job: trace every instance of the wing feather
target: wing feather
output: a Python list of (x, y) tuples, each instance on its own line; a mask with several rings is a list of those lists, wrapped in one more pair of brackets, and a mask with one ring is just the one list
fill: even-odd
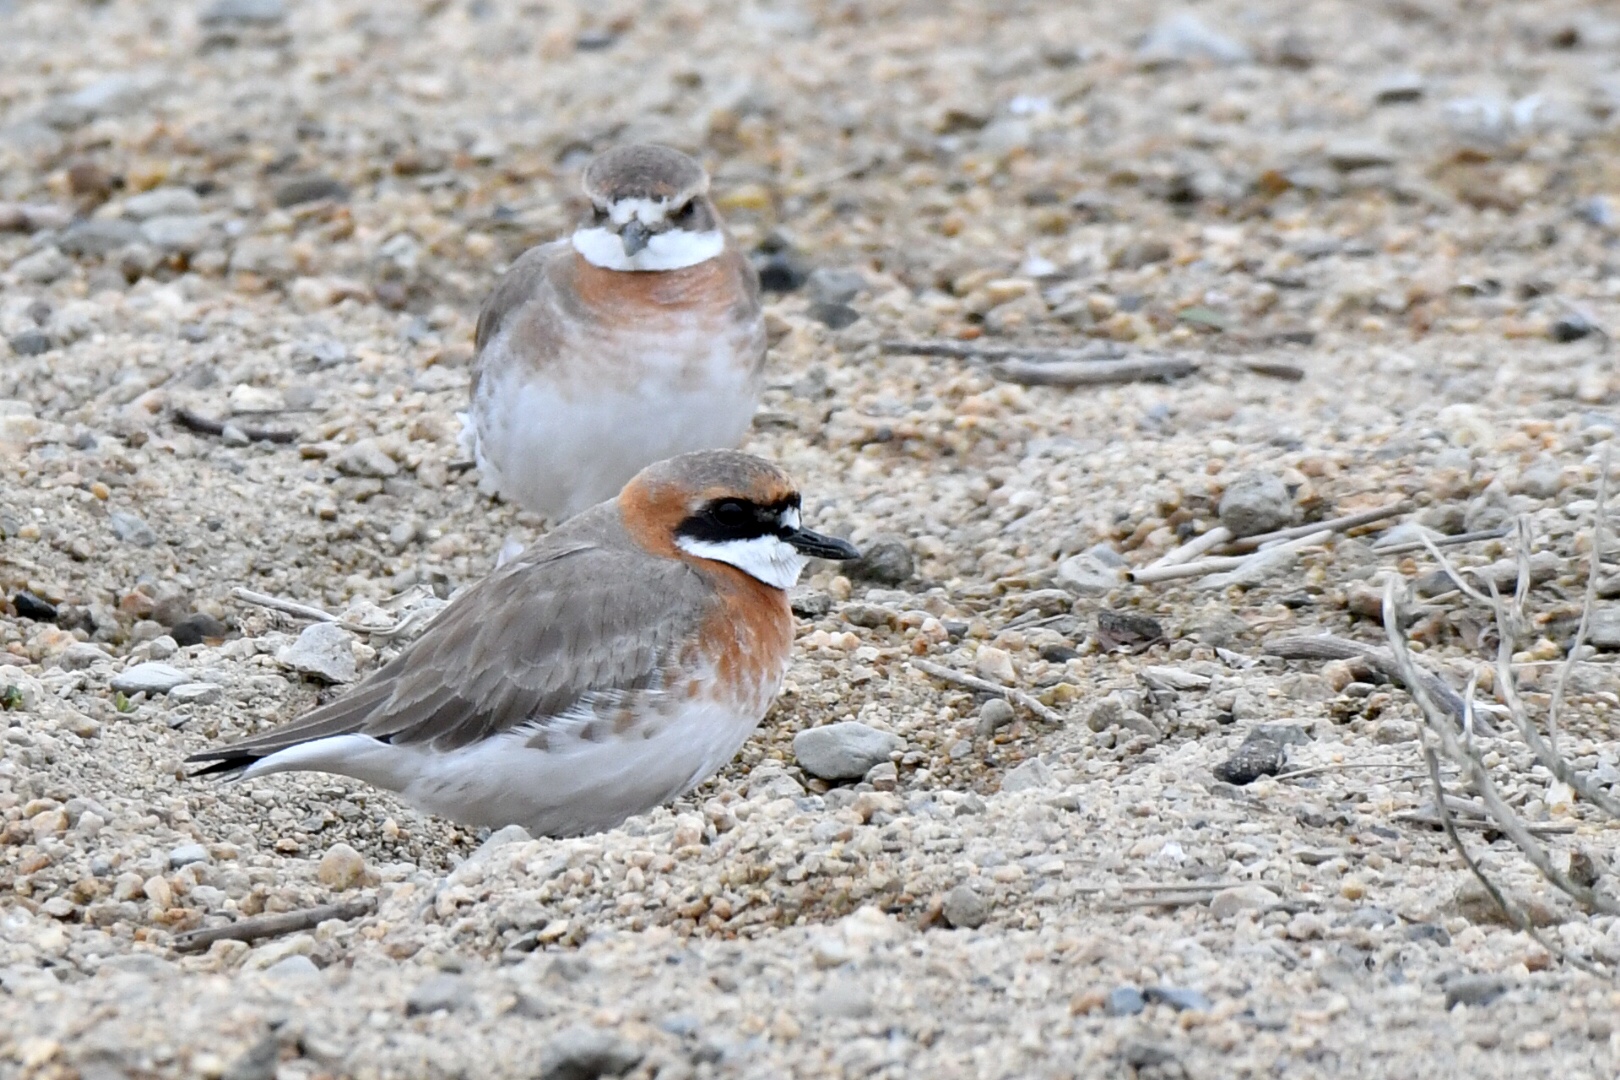
[(597, 702), (657, 692), (678, 648), (702, 615), (711, 589), (694, 570), (676, 560), (661, 560), (649, 567), (645, 553), (621, 543), (545, 543), (467, 591), (450, 604), (417, 640), (343, 698), (323, 706), (290, 723), (230, 745), (197, 753), (189, 760), (220, 762), (213, 769), (233, 769), (294, 745), (340, 734), (365, 734), (397, 744), (428, 744), (447, 751), (508, 731), (528, 727), (538, 733), (574, 722)]

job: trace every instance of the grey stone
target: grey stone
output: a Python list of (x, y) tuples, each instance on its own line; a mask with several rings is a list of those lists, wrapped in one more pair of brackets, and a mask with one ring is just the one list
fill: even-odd
[(1286, 723), (1259, 723), (1250, 728), (1245, 737), (1245, 742), (1268, 741), (1280, 746), (1299, 745), (1309, 745), (1313, 740), (1312, 736), (1302, 725)]
[(1108, 992), (1104, 1005), (1104, 1009), (1107, 1015), (1116, 1017), (1131, 1016), (1141, 1013), (1146, 1007), (1146, 999), (1140, 990), (1130, 986), (1119, 986)]
[(128, 245), (141, 242), (143, 238), (140, 226), (132, 222), (118, 219), (99, 219), (77, 222), (67, 228), (58, 241), (59, 247), (72, 256), (104, 256), (115, 252)]
[(871, 995), (854, 977), (836, 975), (828, 979), (827, 984), (812, 1002), (812, 1010), (820, 1016), (844, 1019), (860, 1019), (870, 1016), (873, 1006)]
[(276, 980), (318, 976), (320, 972), (319, 968), (309, 956), (300, 954), (292, 954), (271, 965), (264, 970), (265, 977)]
[(348, 201), (351, 193), (346, 185), (332, 177), (320, 175), (292, 178), (277, 187), (273, 196), (277, 206), (284, 208), (309, 202), (327, 199), (338, 201)]
[(1264, 776), (1275, 775), (1281, 771), (1286, 763), (1286, 748), (1266, 738), (1251, 738), (1242, 743), (1231, 756), (1214, 767), (1213, 773), (1217, 780), (1238, 786), (1244, 786)]
[(856, 270), (838, 270), (827, 268), (820, 268), (811, 272), (805, 284), (807, 294), (812, 301), (832, 305), (846, 305), (868, 287), (865, 277)]
[(53, 100), (42, 110), (41, 119), (56, 128), (71, 128), (78, 127), (98, 117), (124, 113), (139, 104), (150, 88), (150, 84), (127, 73), (115, 73), (98, 79), (76, 92)]
[(1196, 990), (1185, 988), (1162, 986), (1145, 988), (1143, 995), (1148, 1002), (1168, 1005), (1176, 1012), (1188, 1011), (1205, 1012), (1213, 1007), (1212, 1001), (1204, 994)]
[(21, 356), (35, 356), (44, 354), (52, 348), (51, 338), (44, 332), (36, 329), (28, 329), (20, 332), (10, 338), (8, 343), (12, 351)]
[(1509, 485), (1513, 493), (1537, 499), (1550, 499), (1556, 497), (1563, 488), (1563, 474), (1561, 464), (1554, 458), (1543, 456), (1532, 462)]
[(1350, 172), (1362, 169), (1393, 165), (1397, 159), (1395, 151), (1386, 144), (1375, 140), (1344, 138), (1330, 143), (1325, 150), (1325, 156), (1332, 167), (1342, 172)]
[(470, 989), (463, 978), (450, 974), (437, 974), (426, 979), (411, 991), (405, 1001), (405, 1014), (409, 1016), (429, 1014), (440, 1011), (454, 1011), (469, 1003), (471, 999)]
[(201, 13), (199, 20), (205, 26), (219, 26), (231, 24), (252, 25), (273, 25), (284, 20), (286, 16), (286, 6), (284, 0), (216, 0)]
[(841, 330), (848, 325), (854, 325), (860, 318), (860, 313), (847, 304), (830, 304), (818, 301), (805, 308), (805, 313), (830, 330)]
[(350, 475), (386, 479), (397, 475), (400, 470), (399, 464), (384, 451), (375, 439), (360, 439), (340, 451), (333, 459), (333, 464), (339, 471)]
[(55, 245), (48, 245), (13, 262), (9, 270), (22, 281), (37, 284), (48, 284), (65, 276), (73, 269), (73, 263)]
[(211, 859), (206, 847), (199, 843), (192, 843), (180, 845), (170, 850), (168, 857), (168, 863), (171, 870), (195, 863), (206, 863)]
[(1426, 538), (1432, 540), (1440, 538), (1442, 534), (1436, 530), (1414, 521), (1406, 521), (1386, 531), (1377, 538), (1372, 545), (1373, 550), (1380, 550), (1395, 546), (1420, 542)]
[(1124, 584), (1124, 571), (1122, 567), (1107, 564), (1098, 554), (1088, 551), (1066, 558), (1058, 564), (1055, 574), (1055, 583), (1070, 592), (1081, 595), (1102, 595)]
[(1268, 910), (1279, 901), (1275, 894), (1261, 885), (1240, 885), (1219, 891), (1212, 898), (1210, 904), (1210, 914), (1217, 919), (1230, 918), (1244, 911), (1255, 910)]
[(150, 695), (165, 694), (176, 687), (193, 681), (193, 676), (169, 664), (158, 662), (147, 662), (134, 665), (115, 676), (110, 682), (110, 687), (114, 690), (125, 694), (146, 693)]
[(1413, 102), (1422, 98), (1426, 91), (1426, 83), (1422, 76), (1414, 72), (1402, 72), (1388, 76), (1379, 82), (1374, 91), (1375, 104), (1386, 105)]
[(1182, 13), (1163, 20), (1152, 28), (1137, 48), (1138, 58), (1150, 64), (1200, 60), (1224, 64), (1244, 63), (1252, 59), (1252, 52), (1246, 45), (1216, 31), (1191, 13)]
[(198, 612), (187, 615), (175, 622), (171, 628), (171, 635), (179, 648), (199, 644), (210, 638), (224, 637), (231, 630), (226, 624), (210, 615)]
[(493, 831), (468, 858), (469, 862), (486, 860), (494, 851), (514, 843), (525, 843), (533, 839), (528, 831), (521, 825), (512, 824)]
[(280, 1054), (280, 1040), (274, 1031), (264, 1035), (247, 1050), (231, 1062), (222, 1075), (220, 1080), (275, 1080)]
[(538, 1080), (597, 1080), (602, 1077), (617, 1077), (629, 1072), (645, 1057), (645, 1052), (629, 1041), (611, 1032), (578, 1025), (564, 1030), (554, 1037), (540, 1054), (537, 1074)]
[(853, 580), (861, 580), (890, 585), (899, 585), (910, 579), (915, 573), (913, 556), (904, 540), (893, 536), (876, 538), (867, 545), (859, 558), (844, 564), (844, 573)]
[(114, 511), (109, 514), (108, 520), (114, 535), (121, 541), (140, 547), (151, 547), (159, 542), (159, 538), (150, 525), (137, 515), (122, 511)]
[(1238, 537), (1260, 534), (1286, 527), (1292, 521), (1294, 512), (1293, 501), (1281, 479), (1268, 473), (1252, 471), (1238, 475), (1227, 487), (1218, 505), (1220, 523)]
[(100, 646), (87, 642), (77, 642), (65, 649), (57, 658), (57, 666), (65, 670), (84, 670), (99, 662), (110, 660), (109, 654)]
[(1548, 332), (1551, 339), (1558, 343), (1568, 343), (1580, 340), (1594, 333), (1598, 328), (1589, 318), (1579, 312), (1570, 312), (1561, 316), (1552, 323)]
[(988, 903), (976, 890), (966, 885), (958, 885), (950, 890), (946, 895), (943, 902), (942, 914), (949, 925), (955, 928), (977, 929), (987, 920), (990, 908)]
[(1471, 1006), (1484, 1006), (1505, 994), (1509, 988), (1505, 980), (1496, 975), (1462, 975), (1449, 980), (1444, 987), (1446, 1008), (1450, 1009), (1460, 1004)]
[(285, 240), (272, 236), (252, 236), (243, 239), (237, 243), (230, 256), (228, 266), (231, 273), (250, 273), (271, 281), (286, 280), (296, 275), (297, 268)]
[(202, 681), (184, 683), (169, 690), (169, 696), (172, 701), (179, 704), (210, 704), (218, 702), (223, 696), (223, 689), (218, 684)]
[(888, 760), (890, 754), (903, 744), (897, 736), (855, 721), (844, 721), (801, 731), (794, 739), (793, 747), (797, 763), (810, 775), (826, 780), (845, 780), (862, 778), (875, 765)]
[(989, 738), (999, 729), (1008, 725), (1015, 719), (1015, 713), (1010, 704), (1001, 698), (992, 698), (984, 703), (979, 710), (979, 716), (975, 731), (976, 735), (981, 738)]
[(789, 594), (790, 607), (794, 614), (802, 618), (817, 618), (829, 613), (834, 602), (829, 594), (803, 586), (796, 586)]
[(331, 683), (344, 683), (354, 680), (357, 671), (352, 649), (352, 640), (349, 633), (333, 623), (314, 623), (304, 629), (294, 643), (280, 650), (277, 657), (279, 663), (300, 673)]
[(207, 215), (196, 214), (192, 215), (164, 215), (151, 218), (141, 224), (142, 237), (154, 247), (166, 251), (192, 255), (208, 245), (212, 229), (212, 219)]
[(163, 186), (131, 196), (124, 201), (123, 210), (125, 216), (139, 221), (166, 216), (188, 216), (198, 214), (201, 210), (201, 199), (192, 189), (182, 186)]
[(1001, 792), (1012, 793), (1041, 789), (1055, 786), (1056, 780), (1051, 768), (1039, 758), (1030, 758), (1007, 773), (1003, 778), (1001, 784)]

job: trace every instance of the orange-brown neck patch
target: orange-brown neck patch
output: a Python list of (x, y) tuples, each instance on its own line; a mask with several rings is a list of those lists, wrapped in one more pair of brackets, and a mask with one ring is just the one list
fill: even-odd
[(684, 314), (694, 310), (728, 311), (738, 300), (741, 282), (735, 262), (740, 257), (730, 245), (720, 255), (697, 265), (676, 270), (643, 272), (610, 270), (595, 266), (575, 251), (572, 264), (573, 292), (582, 307), (607, 321), (628, 308), (649, 312), (666, 311), (671, 314)]

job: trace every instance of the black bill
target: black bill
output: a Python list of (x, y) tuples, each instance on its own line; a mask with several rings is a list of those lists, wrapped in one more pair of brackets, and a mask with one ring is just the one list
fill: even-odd
[(860, 552), (849, 542), (840, 538), (825, 535), (801, 528), (786, 531), (780, 534), (782, 539), (803, 555), (814, 558), (843, 561), (859, 558)]

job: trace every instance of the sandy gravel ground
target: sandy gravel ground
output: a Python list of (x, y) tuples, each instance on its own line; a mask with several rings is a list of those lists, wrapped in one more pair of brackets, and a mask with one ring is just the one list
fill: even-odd
[[(1620, 378), (1604, 327), (1620, 332), (1620, 17), (1605, 4), (1420, 0), (1194, 3), (572, 3), (221, 0), (214, 5), (0, 1), (0, 790), (0, 1079), (30, 1077), (1208, 1077), (1617, 1076), (1620, 993), (1503, 925), (1437, 830), (1405, 816), (1427, 803), (1415, 707), (1366, 666), (1268, 657), (1266, 641), (1316, 630), (1375, 644), (1380, 585), (1392, 574), (1418, 587), (1411, 633), (1421, 660), (1460, 688), (1497, 648), (1490, 617), (1435, 576), (1429, 555), (1374, 544), (1530, 522), (1536, 577), (1515, 670), (1538, 717), (1579, 619), (1602, 455), (1620, 428)], [(663, 139), (704, 157), (731, 225), (772, 281), (770, 387), (749, 445), (801, 479), (809, 519), (887, 555), (851, 577), (809, 574), (789, 688), (737, 762), (691, 797), (605, 835), (569, 841), (468, 835), (355, 783), (306, 775), (226, 787), (185, 777), (184, 754), (296, 714), (331, 689), (282, 662), (306, 623), (232, 598), (240, 586), (388, 627), (481, 576), (507, 536), (532, 537), (538, 524), (480, 497), (454, 446), (477, 304), (510, 258), (569, 226), (582, 162), (615, 140)], [(1128, 584), (1122, 576), (1216, 525), (1223, 495), (1248, 485), (1253, 510), (1293, 525), (1408, 500), (1407, 516), (1310, 545), (1251, 579)], [(883, 352), (889, 338), (1106, 345), (1197, 362), (1180, 381), (1063, 389), (1000, 382), (984, 363)], [(1480, 735), (1486, 764), (1559, 861), (1620, 889), (1620, 830), (1553, 780), (1516, 737)], [(1562, 747), (1573, 764), (1620, 792), (1620, 613), (1605, 596), (1569, 686)], [(1564, 901), (1495, 833), (1469, 832), (1474, 852), (1572, 954), (1620, 964), (1620, 921)], [(844, 720), (889, 733), (864, 779), (829, 784), (800, 767), (794, 734)], [(181, 951), (186, 932), (331, 903), (351, 908), (294, 934)], [(1235, 786), (1213, 772), (1261, 726), (1302, 776)], [(1034, 694), (1048, 719), (929, 676), (918, 659)], [(327, 660), (371, 669), (400, 638), (345, 630)], [(1451, 547), (1465, 566), (1513, 561), (1509, 536)], [(185, 678), (172, 692), (127, 682), (167, 663)]]

